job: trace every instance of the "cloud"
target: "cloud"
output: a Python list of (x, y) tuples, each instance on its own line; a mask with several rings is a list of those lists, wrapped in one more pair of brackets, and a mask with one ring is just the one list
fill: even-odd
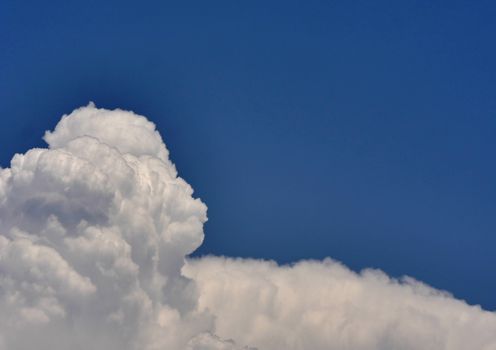
[(178, 176), (175, 168), (168, 158), (168, 152), (153, 124), (144, 118), (127, 111), (109, 111), (89, 105), (64, 116), (53, 132), (45, 133), (49, 149), (33, 149), (25, 154), (14, 155), (10, 168), (0, 171), (0, 336), (6, 349), (114, 349), (182, 349), (194, 336), (212, 330), (212, 316), (196, 311), (196, 291), (194, 282), (181, 275), (184, 257), (196, 249), (203, 240), (203, 224), (206, 220), (206, 206), (199, 200), (192, 197), (193, 189)]
[(390, 278), (380, 271), (368, 269), (357, 274), (335, 261), (328, 259), (321, 261), (303, 261), (290, 266), (279, 266), (273, 262), (215, 257), (190, 260), (184, 269), (185, 274), (196, 281), (199, 291), (199, 310), (208, 310), (216, 316), (215, 328), (218, 336), (231, 337), (239, 342), (252, 344), (261, 349), (327, 349), (380, 350), (417, 349), (428, 350), (451, 349), (496, 349), (496, 315), (455, 299), (445, 292), (436, 290), (410, 278), (399, 281)]
[(63, 117), (54, 130), (44, 135), (49, 148), (31, 150), (13, 157), (10, 168), (0, 169), (0, 350), (51, 349), (193, 350), (248, 349), (471, 349), (496, 350), (496, 315), (465, 303), (411, 279), (392, 280), (379, 271), (367, 270), (358, 275), (332, 260), (300, 262), (292, 266), (279, 266), (272, 262), (209, 257), (200, 259), (185, 259), (202, 243), (207, 207), (193, 196), (193, 190), (177, 173), (169, 158), (169, 153), (154, 125), (145, 118), (128, 111), (100, 109), (91, 104)]

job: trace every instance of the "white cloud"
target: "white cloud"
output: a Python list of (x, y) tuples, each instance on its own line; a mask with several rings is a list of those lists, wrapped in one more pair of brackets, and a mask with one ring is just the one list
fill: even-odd
[(246, 349), (250, 346), (265, 349), (471, 349), (496, 350), (496, 315), (472, 306), (412, 280), (394, 281), (378, 271), (367, 271), (359, 275), (330, 260), (319, 262), (302, 262), (290, 267), (262, 261), (213, 258), (185, 261), (185, 257), (201, 245), (207, 208), (200, 200), (193, 198), (193, 190), (177, 173), (168, 156), (168, 152), (154, 125), (143, 117), (127, 111), (98, 109), (92, 103), (63, 117), (53, 132), (45, 133), (49, 149), (35, 149), (14, 156), (10, 168), (0, 169), (0, 350), (49, 349), (195, 350)]
[(410, 349), (435, 350), (496, 349), (496, 315), (452, 298), (449, 294), (436, 290), (410, 278), (406, 278), (401, 281), (391, 279), (379, 270), (365, 270), (359, 275), (330, 259), (319, 261), (304, 261), (291, 266), (279, 266), (273, 262), (212, 257), (193, 259), (184, 268), (185, 274), (196, 281), (199, 291), (199, 310), (208, 310), (216, 316), (215, 329), (220, 337), (231, 337), (239, 342), (251, 344), (261, 349), (314, 349), (386, 350)]
[(212, 330), (210, 315), (196, 312), (196, 293), (194, 283), (180, 274), (185, 255), (195, 250), (203, 240), (202, 226), (206, 219), (206, 205), (192, 197), (193, 189), (177, 175), (175, 168), (168, 158), (168, 152), (153, 124), (131, 112), (103, 110), (90, 105), (63, 117), (54, 132), (47, 132), (45, 137), (50, 149), (35, 149), (13, 158), (10, 168), (1, 170), (0, 182), (0, 332), (7, 348), (12, 349), (52, 349), (82, 348), (103, 349), (180, 349), (197, 334)]

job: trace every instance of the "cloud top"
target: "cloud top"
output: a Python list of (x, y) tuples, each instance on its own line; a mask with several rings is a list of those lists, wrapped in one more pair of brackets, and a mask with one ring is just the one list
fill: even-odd
[(44, 139), (52, 149), (63, 147), (73, 140), (82, 136), (91, 136), (103, 143), (115, 148), (123, 154), (129, 154), (137, 157), (145, 155), (155, 157), (167, 163), (169, 153), (166, 148), (159, 133), (156, 130), (155, 125), (144, 117), (131, 112), (117, 109), (112, 111), (96, 108), (95, 104), (91, 102), (88, 106), (77, 109), (70, 114), (63, 116), (55, 128), (53, 132), (49, 131), (45, 133)]

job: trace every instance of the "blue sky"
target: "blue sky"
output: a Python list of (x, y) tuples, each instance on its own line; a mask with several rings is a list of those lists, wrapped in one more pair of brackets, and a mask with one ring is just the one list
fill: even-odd
[(0, 8), (0, 143), (0, 164), (6, 168), (13, 154), (44, 145), (40, 137), (57, 123), (61, 115), (92, 100), (100, 107), (130, 109), (155, 121), (180, 172), (209, 207), (209, 221), (205, 227), (206, 240), (197, 253), (273, 259), (281, 263), (330, 256), (357, 270), (375, 266), (395, 276), (410, 275), (487, 309), (496, 310), (494, 269), (496, 238), (496, 167), (494, 161), (496, 118), (496, 49), (494, 45), (496, 5), (489, 1), (413, 2), (378, 1), (306, 2), (183, 2), (179, 5), (167, 2), (146, 3), (126, 2), (32, 2), (2, 1)]

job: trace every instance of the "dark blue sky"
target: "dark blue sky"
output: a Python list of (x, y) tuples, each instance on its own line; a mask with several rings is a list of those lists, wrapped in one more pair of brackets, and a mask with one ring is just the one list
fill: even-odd
[(22, 2), (3, 0), (0, 4), (0, 164), (7, 167), (13, 154), (40, 145), (44, 129), (53, 128), (61, 115), (91, 100), (101, 107), (130, 109), (155, 121), (180, 172), (210, 208), (205, 242), (198, 253), (274, 259), (281, 262), (330, 256), (355, 269), (378, 267), (395, 276), (407, 274), (485, 308), (496, 310), (496, 166), (494, 161), (496, 121), (496, 4), (492, 1), (321, 1), (247, 1), (149, 2), (51, 1)]

